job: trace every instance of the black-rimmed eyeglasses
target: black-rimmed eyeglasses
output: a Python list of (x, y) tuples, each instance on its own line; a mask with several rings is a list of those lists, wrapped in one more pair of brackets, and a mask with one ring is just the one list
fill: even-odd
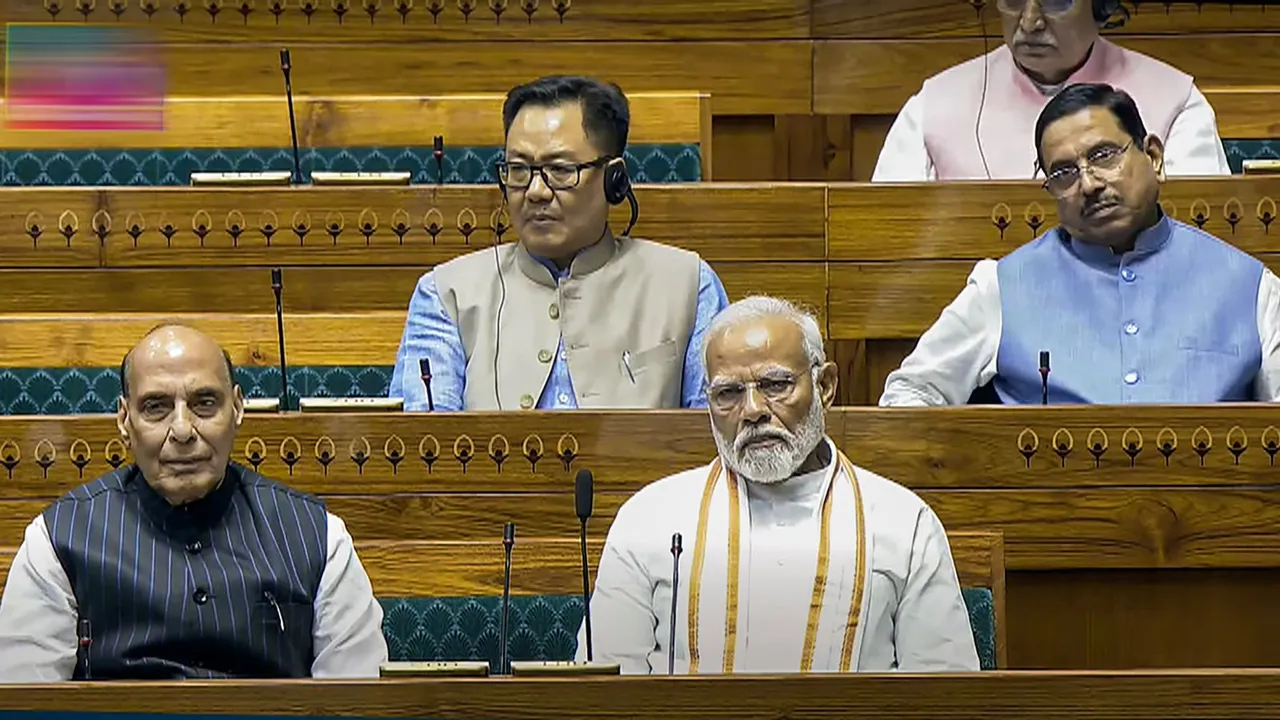
[(545, 184), (552, 190), (565, 190), (577, 187), (581, 180), (581, 174), (585, 169), (601, 167), (613, 159), (606, 155), (585, 163), (555, 162), (540, 164), (532, 164), (516, 161), (510, 162), (502, 161), (497, 164), (498, 177), (507, 188), (517, 190), (527, 189), (532, 183), (535, 174), (540, 174)]

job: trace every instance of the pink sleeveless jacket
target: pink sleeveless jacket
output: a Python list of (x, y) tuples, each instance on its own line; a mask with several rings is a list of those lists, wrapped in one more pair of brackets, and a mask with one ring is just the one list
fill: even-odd
[[(1050, 99), (1017, 66), (1008, 47), (1003, 45), (986, 56), (987, 89), (979, 134), (992, 179), (1030, 179), (1034, 174), (1036, 154), (1033, 131), (1037, 118)], [(939, 180), (986, 179), (986, 175), (975, 135), (984, 74), (984, 57), (979, 57), (951, 68), (925, 81), (923, 88), (925, 143)], [(1099, 38), (1095, 43), (1089, 59), (1066, 83), (1107, 83), (1130, 94), (1136, 102), (1148, 132), (1166, 139), (1178, 114), (1186, 104), (1193, 88), (1193, 78), (1170, 65)]]

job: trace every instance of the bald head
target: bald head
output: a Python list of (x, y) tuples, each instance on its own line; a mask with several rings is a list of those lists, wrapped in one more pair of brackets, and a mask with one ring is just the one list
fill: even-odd
[(225, 370), (225, 378), (228, 388), (235, 384), (234, 366), (229, 354), (211, 337), (200, 330), (181, 324), (164, 324), (151, 329), (123, 358), (120, 368), (121, 395), (127, 399), (130, 395), (131, 379), (130, 375), (136, 363), (148, 366), (158, 363), (189, 362), (209, 358), (220, 360)]

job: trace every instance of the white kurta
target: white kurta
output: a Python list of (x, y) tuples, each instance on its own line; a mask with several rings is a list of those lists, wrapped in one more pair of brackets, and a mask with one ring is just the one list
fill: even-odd
[[(71, 679), (75, 670), (77, 639), (77, 606), (68, 576), (59, 561), (42, 515), (30, 524), (11, 567), (0, 602), (0, 683), (50, 682)], [(374, 597), (369, 579), (355, 552), (351, 536), (341, 518), (327, 514), (328, 555), (314, 604), (313, 661), (311, 672), (314, 678), (377, 678), (389, 654), (382, 628), (383, 611)]]
[[(979, 670), (979, 663), (967, 612), (943, 526), (928, 506), (914, 493), (886, 479), (857, 468), (872, 543), (869, 594), (859, 626), (860, 644), (857, 671)], [(609, 531), (591, 601), (595, 660), (617, 662), (625, 674), (666, 674), (670, 630), (672, 571), (671, 536), (678, 531), (684, 539), (680, 573), (680, 606), (677, 613), (676, 673), (688, 672), (687, 621), (688, 592), (700, 503), (710, 465), (661, 479), (641, 490), (621, 507)], [(735, 661), (736, 672), (783, 673), (798, 671), (817, 564), (821, 504), (828, 468), (772, 485), (746, 483), (749, 521), (747, 560), (740, 591), (738, 630), (746, 635)], [(585, 632), (579, 632), (578, 660), (586, 659)], [(720, 668), (703, 666), (699, 672), (718, 672)]]

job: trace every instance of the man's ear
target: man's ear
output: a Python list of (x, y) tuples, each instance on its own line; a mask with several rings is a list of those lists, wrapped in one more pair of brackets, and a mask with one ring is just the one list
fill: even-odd
[(1166, 180), (1166, 176), (1164, 166), (1164, 148), (1163, 143), (1157, 135), (1153, 134), (1149, 134), (1145, 141), (1145, 153), (1151, 162), (1155, 170), (1158, 181), (1162, 183)]
[(244, 414), (244, 399), (241, 387), (237, 384), (233, 386), (233, 403), (234, 421), (235, 427), (239, 428), (242, 423)]
[(131, 437), (128, 425), (128, 407), (127, 400), (123, 395), (119, 397), (116, 418), (117, 428), (122, 441), (127, 448), (131, 448)]
[(829, 409), (833, 406), (836, 399), (838, 384), (838, 366), (833, 362), (827, 361), (818, 370), (815, 385), (824, 408)]

